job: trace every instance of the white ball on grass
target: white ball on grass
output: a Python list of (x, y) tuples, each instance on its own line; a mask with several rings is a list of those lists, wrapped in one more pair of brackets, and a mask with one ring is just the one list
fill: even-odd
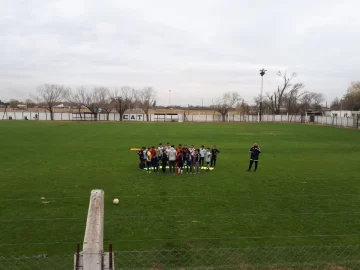
[(117, 205), (118, 203), (119, 205), (119, 199), (115, 198), (114, 200), (113, 198), (113, 204)]

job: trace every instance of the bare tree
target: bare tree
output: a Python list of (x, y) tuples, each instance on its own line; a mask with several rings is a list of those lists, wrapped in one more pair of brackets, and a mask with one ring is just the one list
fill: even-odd
[(321, 93), (314, 93), (313, 97), (312, 106), (313, 110), (317, 110), (321, 109), (321, 105), (324, 101), (325, 99), (323, 94)]
[(224, 93), (222, 97), (218, 98), (213, 106), (214, 109), (222, 115), (222, 121), (225, 122), (226, 120), (226, 116), (228, 112), (231, 108), (233, 108), (236, 103), (241, 101), (241, 99), (240, 95), (236, 92), (226, 92), (228, 93)]
[(236, 110), (239, 114), (244, 115), (249, 113), (249, 106), (243, 99), (240, 104), (240, 102), (237, 103)]
[(280, 70), (277, 74), (278, 77), (282, 79), (283, 83), (277, 87), (277, 90), (272, 94), (267, 94), (267, 99), (268, 97), (270, 107), (273, 114), (278, 114), (280, 113), (280, 109), (282, 105), (284, 96), (289, 89), (291, 89), (290, 91), (296, 90), (302, 88), (304, 84), (300, 83), (297, 83), (293, 85), (291, 82), (293, 79), (297, 77), (297, 73), (292, 73), (289, 77), (286, 72), (282, 73)]
[(136, 92), (136, 102), (139, 107), (140, 108), (141, 108), (146, 116), (147, 121), (149, 121), (149, 112), (150, 108), (154, 106), (156, 103), (156, 91), (151, 87), (146, 87)]
[(294, 114), (298, 114), (299, 112), (304, 113), (304, 107), (302, 103), (301, 105), (301, 98), (307, 93), (303, 92), (300, 92), (300, 89), (296, 88), (293, 89), (284, 95), (283, 100), (283, 104), (286, 108), (288, 113), (293, 115)]
[(72, 92), (69, 96), (69, 102), (77, 109), (81, 119), (82, 119), (81, 110), (84, 106), (85, 107), (87, 93), (86, 91), (86, 87), (84, 86), (79, 86), (78, 88), (77, 86), (76, 92)]
[(339, 98), (337, 96), (332, 102), (330, 106), (331, 109), (334, 110), (340, 110), (342, 106), (341, 107), (341, 102)]
[(113, 100), (111, 98), (109, 89), (105, 87), (96, 87), (95, 90), (97, 94), (98, 100), (98, 104), (101, 109), (105, 112), (107, 117), (107, 121), (109, 121), (109, 115), (114, 107), (115, 107), (114, 104)]
[(127, 109), (129, 109), (133, 107), (136, 95), (135, 91), (136, 90), (130, 87), (123, 87), (120, 89), (114, 89), (114, 90), (111, 94), (111, 98), (114, 103), (116, 111), (119, 113), (120, 117), (120, 121), (123, 121), (123, 116)]
[(310, 109), (315, 110), (321, 109), (321, 104), (324, 100), (324, 97), (322, 93), (309, 92), (309, 93), (304, 94), (301, 99), (301, 101), (304, 107), (304, 110), (307, 111)]
[(92, 113), (97, 115), (99, 111), (99, 96), (97, 91), (95, 87), (92, 92), (88, 92), (86, 91), (80, 92), (84, 95), (80, 98), (83, 100), (83, 105)]
[(70, 90), (70, 89), (62, 85), (52, 84), (45, 84), (38, 87), (37, 90), (40, 99), (44, 104), (45, 108), (50, 112), (50, 116), (51, 120), (54, 120), (53, 110), (54, 106), (68, 97)]
[[(262, 114), (271, 114), (273, 113), (271, 103), (269, 99), (270, 98), (264, 97), (262, 99)], [(254, 97), (254, 102), (258, 110), (259, 110), (260, 107), (261, 95), (260, 93), (258, 96)]]
[(35, 108), (36, 107), (36, 103), (32, 100), (31, 99), (27, 99), (25, 102), (25, 103), (28, 109), (29, 108)]
[(9, 103), (10, 108), (14, 109), (19, 107), (18, 106), (20, 103), (21, 102), (15, 99), (11, 99), (9, 102)]

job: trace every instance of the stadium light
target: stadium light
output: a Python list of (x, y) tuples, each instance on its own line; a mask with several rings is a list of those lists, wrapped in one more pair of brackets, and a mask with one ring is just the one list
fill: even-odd
[(263, 69), (260, 70), (261, 80), (261, 86), (260, 101), (259, 119), (259, 122), (261, 122), (262, 114), (262, 108), (263, 92), (263, 77), (265, 74), (267, 70)]

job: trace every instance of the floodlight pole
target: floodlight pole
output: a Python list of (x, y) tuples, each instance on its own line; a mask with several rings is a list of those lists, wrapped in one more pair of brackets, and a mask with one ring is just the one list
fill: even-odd
[(263, 69), (261, 71), (260, 69), (261, 81), (261, 88), (260, 99), (259, 114), (259, 122), (261, 122), (262, 114), (262, 109), (263, 93), (263, 77), (265, 74), (267, 70)]

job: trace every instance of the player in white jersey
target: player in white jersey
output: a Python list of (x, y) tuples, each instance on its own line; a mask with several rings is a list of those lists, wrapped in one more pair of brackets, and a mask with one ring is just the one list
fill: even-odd
[(191, 154), (193, 157), (195, 153), (195, 149), (194, 145), (190, 145), (192, 146), (189, 148), (190, 155)]
[(205, 154), (205, 158), (207, 166), (207, 171), (211, 170), (210, 169), (211, 155), (211, 153), (210, 148), (208, 147), (206, 152)]
[(199, 151), (200, 157), (200, 166), (203, 166), (204, 165), (204, 161), (206, 152), (206, 148), (205, 150), (204, 145), (202, 145)]
[(162, 156), (163, 150), (164, 149), (162, 145), (162, 143), (160, 143), (158, 148), (157, 149), (157, 155), (158, 157)]
[(167, 143), (167, 146), (165, 150), (166, 153), (169, 157), (169, 153), (171, 149), (171, 147), (170, 143)]

